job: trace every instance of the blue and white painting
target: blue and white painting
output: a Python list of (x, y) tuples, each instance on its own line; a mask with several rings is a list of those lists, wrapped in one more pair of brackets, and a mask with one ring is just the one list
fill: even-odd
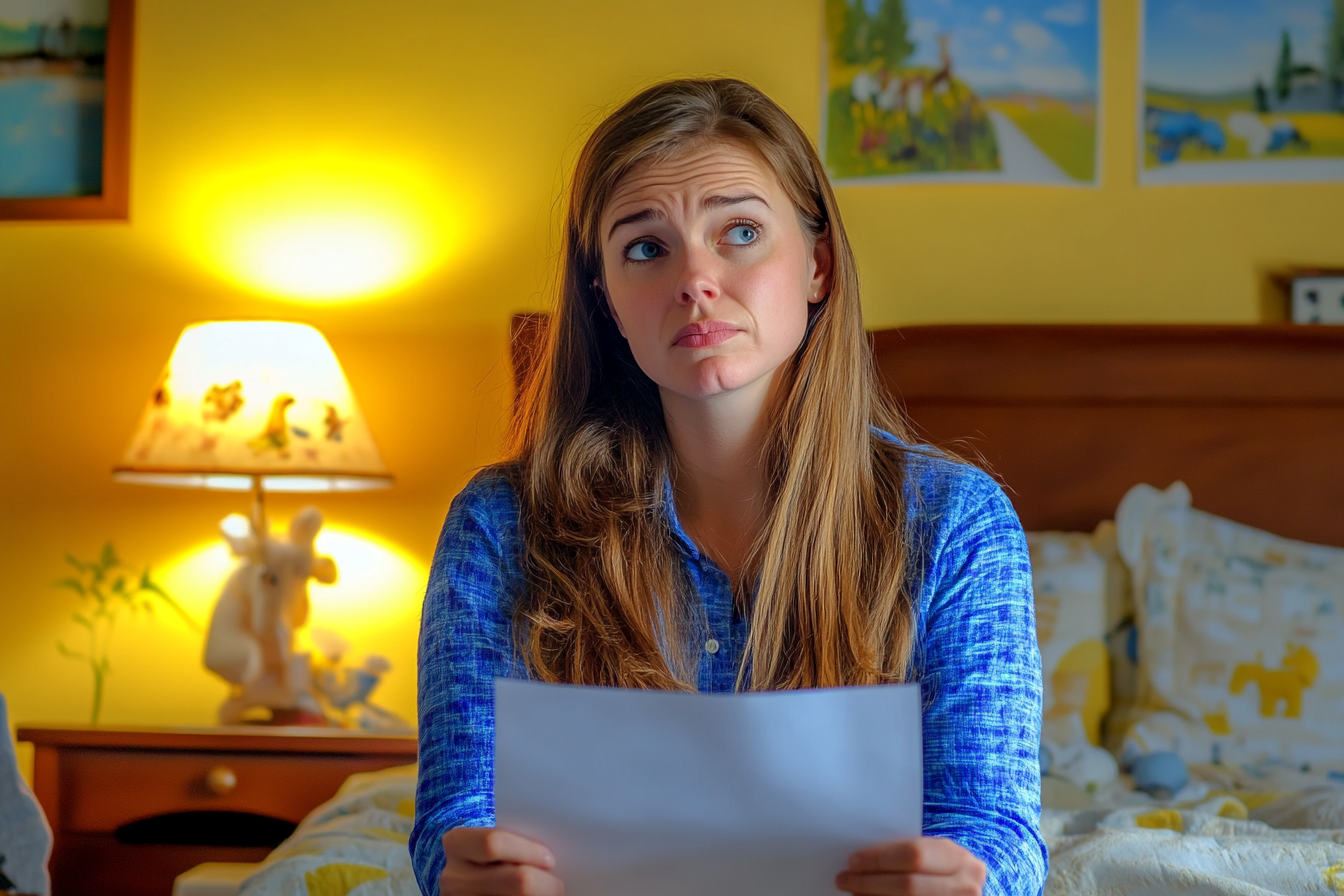
[(826, 0), (825, 108), (822, 147), (827, 170), (837, 182), (971, 181), (1084, 185), (1096, 183), (1098, 166), (1099, 33), (1098, 0)]
[(0, 198), (38, 198), (101, 195), (102, 189), (103, 133), (108, 0), (0, 0)]
[(1144, 13), (1140, 123), (1141, 183), (1157, 184), (1344, 180), (1344, 0), (1145, 0)]

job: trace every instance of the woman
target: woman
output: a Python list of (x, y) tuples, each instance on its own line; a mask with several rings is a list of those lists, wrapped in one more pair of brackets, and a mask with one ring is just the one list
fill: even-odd
[(916, 446), (875, 378), (862, 325), (856, 266), (825, 174), (803, 131), (773, 102), (742, 81), (675, 80), (641, 92), (600, 124), (580, 154), (569, 195), (561, 286), (546, 354), (516, 419), (511, 461), (480, 473), (454, 500), (441, 537), (425, 601), (420, 648), (420, 776), (412, 854), (425, 893), (559, 895), (564, 889), (547, 846), (492, 827), (493, 678), (500, 675), (607, 686), (722, 691), (920, 681), (924, 695), (924, 837), (862, 850), (837, 872), (837, 889), (853, 893), (1036, 894), (1042, 888), (1047, 856), (1038, 832), (1040, 679), (1025, 538), (1004, 493), (982, 472)]

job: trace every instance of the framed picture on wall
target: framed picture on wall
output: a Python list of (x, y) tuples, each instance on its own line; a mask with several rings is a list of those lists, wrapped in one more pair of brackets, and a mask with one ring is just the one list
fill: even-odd
[(1099, 165), (1098, 127), (1101, 89), (1099, 0), (829, 0), (825, 0), (822, 150), (827, 171), (836, 184), (956, 182), (1097, 186)]
[(133, 0), (0, 0), (0, 219), (17, 220), (63, 219), (126, 219), (128, 206), (129, 114), (133, 15)]
[(1344, 181), (1344, 3), (1339, 0), (1204, 0), (1201, 8), (1184, 0), (1144, 0), (1139, 95), (1139, 182), (1144, 185)]

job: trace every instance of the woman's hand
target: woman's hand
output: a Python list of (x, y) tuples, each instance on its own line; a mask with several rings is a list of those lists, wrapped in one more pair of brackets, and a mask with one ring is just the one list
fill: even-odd
[(957, 843), (944, 838), (922, 837), (917, 839), (898, 841), (862, 850), (850, 857), (847, 870), (837, 876), (836, 885), (839, 890), (863, 896), (981, 896), (986, 877), (986, 868), (983, 862)]
[(447, 861), (439, 882), (440, 896), (563, 896), (564, 883), (551, 870), (555, 864), (554, 854), (542, 844), (506, 830), (483, 827), (459, 827), (448, 831), (442, 839)]

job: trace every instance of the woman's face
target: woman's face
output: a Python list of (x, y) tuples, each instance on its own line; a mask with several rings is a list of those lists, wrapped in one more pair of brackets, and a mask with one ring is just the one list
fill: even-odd
[(673, 160), (633, 170), (617, 186), (600, 220), (603, 243), (603, 284), (611, 312), (642, 370), (664, 391), (691, 399), (705, 399), (751, 386), (768, 387), (771, 375), (798, 349), (806, 329), (809, 303), (825, 297), (831, 257), (829, 243), (806, 236), (791, 200), (766, 163), (754, 151), (734, 142), (721, 142), (690, 150)]

